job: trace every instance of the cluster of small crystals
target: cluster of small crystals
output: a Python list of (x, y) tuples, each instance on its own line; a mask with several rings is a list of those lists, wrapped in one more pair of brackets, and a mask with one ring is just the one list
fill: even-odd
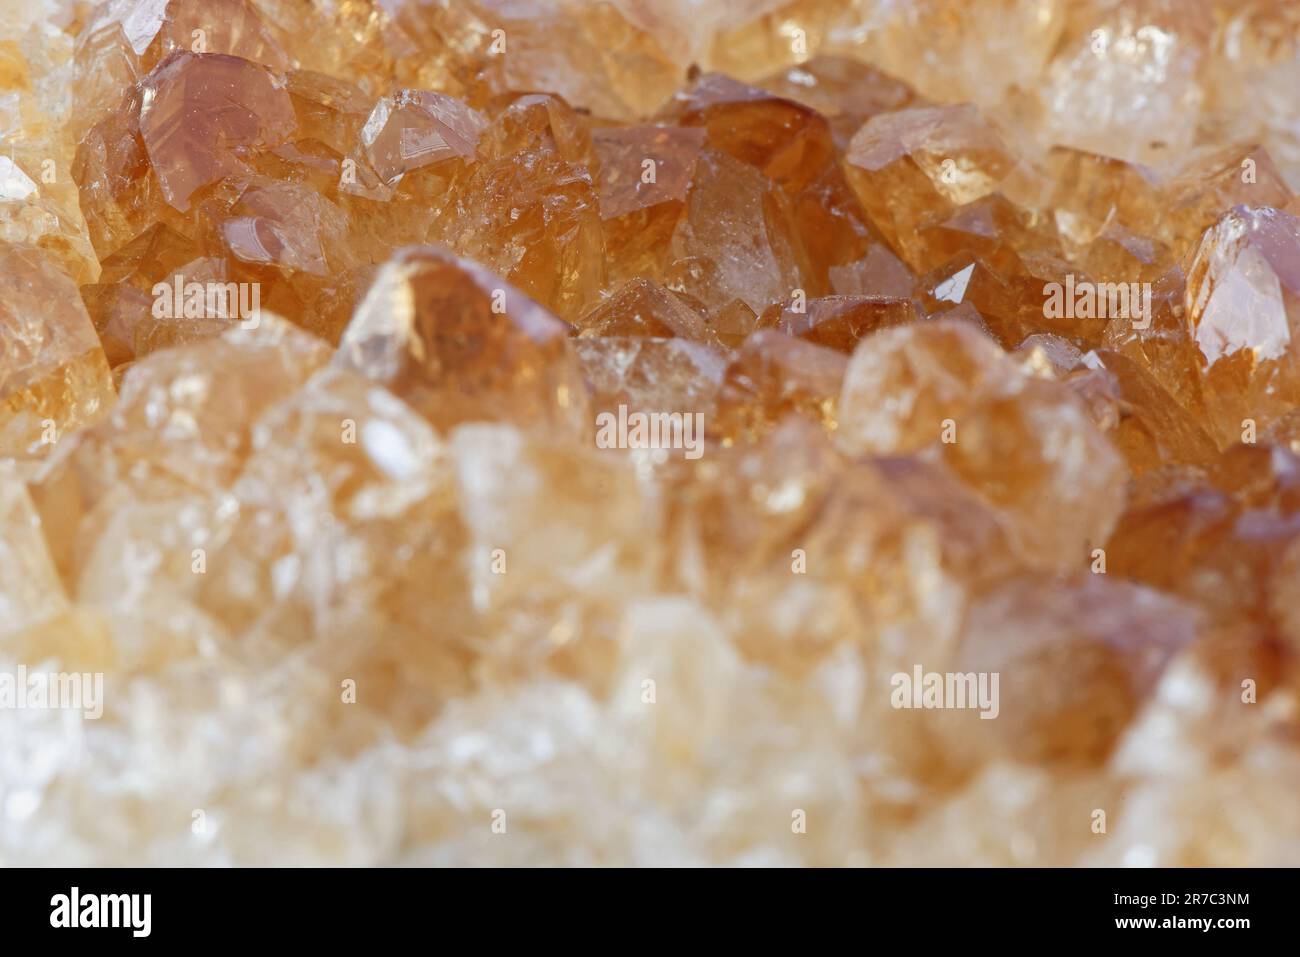
[[(0, 0), (0, 668), (105, 673), (104, 713), (0, 709), (0, 864), (1300, 864), (1300, 9), (1284, 0), (110, 0)], [(597, 448), (597, 415), (618, 410), (703, 414), (703, 455)], [(1000, 675), (999, 713), (894, 708), (891, 678), (924, 670)], [(257, 288), (257, 317), (158, 315), (157, 288), (195, 282)], [(1146, 283), (1145, 317), (1047, 309), (1050, 284)]]

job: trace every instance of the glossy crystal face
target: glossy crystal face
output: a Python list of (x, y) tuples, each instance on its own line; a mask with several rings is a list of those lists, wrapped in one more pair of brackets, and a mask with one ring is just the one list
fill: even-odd
[(33, 0), (0, 16), (0, 862), (100, 864), (1294, 865), (1300, 750), (1300, 23), (1292, 3), (1215, 0), (529, 0), (113, 0), (95, 5)]

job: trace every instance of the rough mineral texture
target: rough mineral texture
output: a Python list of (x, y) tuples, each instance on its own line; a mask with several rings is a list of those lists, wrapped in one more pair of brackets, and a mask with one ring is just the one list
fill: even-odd
[[(0, 705), (0, 865), (1300, 865), (1300, 53), (1297, 5), (1256, 0), (0, 0), (0, 678), (28, 670), (103, 676), (102, 709)], [(943, 677), (971, 678), (971, 701), (945, 691)]]

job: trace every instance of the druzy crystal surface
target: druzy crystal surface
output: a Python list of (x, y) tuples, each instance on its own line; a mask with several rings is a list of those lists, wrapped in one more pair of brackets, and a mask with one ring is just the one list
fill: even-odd
[[(449, 0), (0, 0), (0, 676), (26, 669), (104, 676), (102, 710), (0, 706), (0, 864), (1275, 865), (1300, 864), (1300, 15), (1282, 0)], [(922, 694), (924, 676), (970, 676), (978, 701)]]

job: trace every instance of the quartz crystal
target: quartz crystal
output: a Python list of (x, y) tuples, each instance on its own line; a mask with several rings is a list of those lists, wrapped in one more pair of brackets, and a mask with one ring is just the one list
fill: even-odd
[(89, 425), (108, 411), (115, 397), (105, 353), (72, 279), (38, 248), (0, 243), (0, 330), (3, 334), (3, 349), (0, 356), (0, 451), (7, 457), (27, 458), (49, 452), (62, 436)]
[(1300, 16), (1283, 0), (453, 0), (44, 0), (0, 3), (0, 674), (24, 667), (104, 674), (104, 711), (0, 709), (0, 865), (1298, 865), (1300, 857), (1300, 172)]

